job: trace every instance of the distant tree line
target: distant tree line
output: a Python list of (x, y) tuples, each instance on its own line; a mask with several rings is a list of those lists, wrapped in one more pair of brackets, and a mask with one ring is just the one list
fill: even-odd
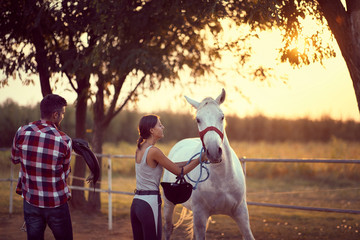
[[(340, 139), (348, 141), (360, 141), (360, 123), (352, 120), (342, 121), (332, 119), (328, 117), (324, 117), (319, 120), (313, 120), (304, 118), (293, 120), (277, 118), (269, 118), (261, 115), (242, 118), (234, 115), (232, 116), (226, 116), (226, 130), (228, 138), (232, 141), (266, 141), (270, 142), (285, 141), (298, 141), (302, 142), (311, 141), (318, 141), (325, 142), (330, 140), (334, 137)], [(39, 106), (28, 107), (20, 106), (11, 100), (8, 100), (0, 105), (0, 147), (10, 147), (15, 133), (19, 126), (40, 118)], [(139, 120), (143, 114), (135, 111), (125, 111), (114, 119), (105, 133), (105, 142), (110, 142), (115, 143), (123, 141), (131, 143), (135, 143), (138, 136), (137, 127)], [(198, 136), (196, 122), (191, 114), (186, 114), (163, 112), (154, 113), (160, 116), (165, 128), (165, 136), (164, 141), (177, 141), (184, 138)], [(61, 125), (61, 129), (67, 133), (70, 137), (75, 137), (75, 110), (73, 106), (67, 106), (66, 115)], [(91, 115), (91, 109), (87, 119), (87, 140), (90, 141), (92, 132), (91, 132), (93, 121)]]

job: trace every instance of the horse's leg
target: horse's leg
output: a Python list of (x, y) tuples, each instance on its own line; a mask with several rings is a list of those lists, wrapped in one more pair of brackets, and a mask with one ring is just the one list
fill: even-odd
[(169, 240), (173, 231), (173, 214), (175, 206), (172, 202), (168, 201), (164, 196), (164, 229), (165, 239), (168, 240)]
[(236, 212), (234, 212), (233, 218), (237, 223), (241, 233), (243, 235), (243, 239), (248, 240), (253, 240), (255, 239), (252, 233), (250, 226), (249, 216), (248, 211), (247, 204), (245, 200), (242, 201), (242, 202), (236, 210)]
[(205, 210), (197, 208), (193, 208), (197, 210), (193, 211), (193, 222), (194, 236), (196, 240), (205, 240), (206, 233), (206, 229), (207, 223), (209, 217), (209, 213)]

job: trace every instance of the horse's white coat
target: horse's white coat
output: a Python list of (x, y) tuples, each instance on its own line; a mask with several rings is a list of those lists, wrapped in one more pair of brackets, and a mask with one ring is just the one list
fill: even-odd
[[(224, 128), (224, 115), (219, 105), (225, 100), (225, 92), (223, 89), (222, 92), (215, 100), (211, 98), (206, 98), (200, 103), (187, 97), (186, 98), (191, 105), (197, 109), (196, 118), (198, 124), (199, 132), (210, 126), (214, 126), (224, 133), (223, 141), (215, 131), (210, 131), (206, 133), (203, 140), (207, 151), (206, 153), (208, 158), (211, 163), (206, 165), (210, 172), (209, 178), (204, 182), (198, 184), (197, 189), (193, 191), (191, 198), (182, 205), (193, 212), (193, 224), (194, 236), (196, 240), (205, 239), (206, 226), (208, 218), (212, 215), (217, 214), (221, 214), (228, 215), (236, 221), (244, 239), (254, 239), (253, 235), (250, 228), (248, 211), (246, 200), (246, 190), (244, 173), (238, 157), (230, 146)], [(189, 160), (192, 156), (201, 150), (202, 144), (199, 138), (183, 139), (175, 145), (171, 150), (168, 157), (175, 162), (181, 162)], [(166, 240), (170, 238), (173, 228), (172, 218), (174, 205), (164, 197), (164, 231)], [(176, 176), (166, 170), (163, 177), (163, 181), (168, 182), (174, 182)], [(200, 173), (199, 166), (189, 173), (192, 179), (197, 179)], [(202, 175), (206, 177), (205, 170)]]

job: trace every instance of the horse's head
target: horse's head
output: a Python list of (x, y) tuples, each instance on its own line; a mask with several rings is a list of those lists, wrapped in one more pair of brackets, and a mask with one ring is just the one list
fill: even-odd
[(211, 163), (218, 163), (222, 161), (222, 149), (224, 134), (224, 114), (220, 108), (220, 104), (224, 102), (225, 98), (225, 91), (223, 88), (221, 93), (215, 100), (209, 97), (204, 99), (201, 103), (198, 102), (185, 96), (186, 100), (196, 109), (196, 118), (198, 126), (199, 132), (200, 137), (207, 156)]

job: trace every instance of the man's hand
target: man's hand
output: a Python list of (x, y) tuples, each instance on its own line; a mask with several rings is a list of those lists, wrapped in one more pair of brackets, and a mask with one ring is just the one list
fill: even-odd
[(92, 182), (94, 177), (92, 173), (87, 177), (86, 182), (88, 183)]

